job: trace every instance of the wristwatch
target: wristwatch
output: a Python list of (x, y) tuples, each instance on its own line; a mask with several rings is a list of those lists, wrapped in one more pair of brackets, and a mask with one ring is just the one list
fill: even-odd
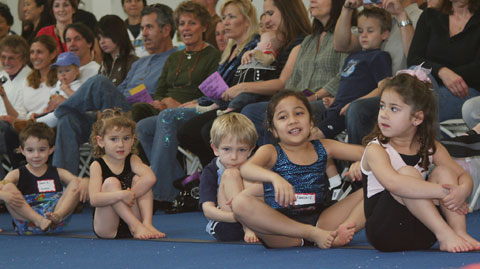
[(404, 27), (408, 25), (412, 25), (412, 21), (411, 20), (407, 18), (408, 19), (400, 21), (397, 23), (400, 28)]

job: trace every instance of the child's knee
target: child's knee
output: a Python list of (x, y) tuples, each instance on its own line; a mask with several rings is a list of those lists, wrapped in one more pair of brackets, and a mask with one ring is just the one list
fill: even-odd
[(235, 215), (242, 215), (249, 214), (248, 212), (253, 209), (249, 204), (251, 200), (252, 199), (256, 199), (242, 193), (240, 193), (234, 197), (231, 204), (232, 208), (232, 212), (233, 211)]
[(71, 181), (68, 185), (66, 189), (66, 192), (78, 193), (79, 191), (79, 182), (75, 180), (76, 181)]
[(115, 177), (110, 177), (106, 179), (105, 179), (102, 185), (102, 191), (110, 191), (117, 190), (121, 189), (121, 184), (119, 180)]
[(436, 166), (432, 171), (429, 176), (429, 181), (431, 182), (443, 184), (458, 184), (458, 180), (456, 175), (454, 171), (450, 168), (446, 166)]
[(226, 183), (224, 182), (230, 181), (241, 180), (241, 177), (239, 169), (233, 168), (227, 168), (223, 173), (221, 179), (221, 183)]
[(399, 174), (413, 177), (421, 179), (423, 179), (422, 175), (420, 173), (415, 167), (411, 166), (404, 166), (397, 170), (397, 171)]

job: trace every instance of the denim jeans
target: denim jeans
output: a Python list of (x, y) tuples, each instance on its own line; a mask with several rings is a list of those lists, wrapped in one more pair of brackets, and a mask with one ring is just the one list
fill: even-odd
[(437, 99), (437, 105), (439, 117), (439, 122), (451, 119), (458, 119), (462, 118), (462, 107), (465, 102), (470, 99), (474, 97), (480, 96), (480, 91), (469, 87), (469, 95), (465, 98), (461, 98), (456, 96), (444, 85), (440, 86), (434, 78), (434, 77), (430, 75), (435, 91)]
[(346, 122), (348, 138), (348, 142), (351, 144), (356, 144), (361, 145), (363, 137), (370, 133), (377, 121), (377, 117), (379, 108), (380, 97), (371, 97), (373, 98), (359, 99), (351, 103), (348, 108), (346, 114)]
[(54, 113), (58, 120), (56, 140), (55, 144), (56, 148), (53, 157), (53, 165), (57, 167), (66, 169), (77, 176), (79, 168), (79, 148), (81, 144), (88, 141), (90, 134), (92, 125), (96, 118), (86, 114), (89, 111), (94, 111), (117, 107), (125, 111), (129, 110), (130, 106), (126, 101), (124, 95), (118, 91), (114, 84), (107, 78), (101, 75), (96, 75), (87, 80), (75, 93), (60, 105), (57, 108)]
[[(268, 102), (260, 102), (256, 103), (250, 104), (244, 107), (241, 112), (243, 114), (246, 116), (253, 122), (258, 134), (258, 138), (257, 145), (261, 146), (261, 145), (274, 143), (276, 139), (273, 136), (269, 130), (266, 121), (266, 114)], [(310, 103), (315, 119), (321, 119), (326, 109), (324, 106), (322, 101), (315, 101)]]
[(472, 128), (476, 126), (476, 125), (480, 123), (480, 97), (475, 97), (466, 101), (462, 107), (462, 115), (464, 120), (469, 128)]
[(150, 162), (153, 171), (157, 179), (155, 184), (152, 189), (154, 195), (154, 199), (160, 201), (172, 201), (179, 192), (173, 185), (173, 181), (185, 175), (185, 172), (181, 165), (176, 158), (178, 145), (177, 134), (177, 129), (184, 123), (198, 114), (195, 108), (175, 108), (162, 111), (156, 116), (146, 118), (138, 122), (136, 133), (139, 140)]

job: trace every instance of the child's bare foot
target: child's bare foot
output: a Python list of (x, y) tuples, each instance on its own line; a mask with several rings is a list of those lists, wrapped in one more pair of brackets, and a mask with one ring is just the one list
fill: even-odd
[(244, 241), (247, 243), (255, 243), (259, 242), (259, 240), (255, 233), (251, 230), (247, 228), (245, 228), (244, 231), (245, 235), (244, 236)]
[(143, 240), (155, 238), (154, 237), (152, 233), (145, 225), (141, 224), (140, 223), (137, 227), (133, 228), (132, 229), (132, 233), (134, 237), (134, 238)]
[(144, 224), (148, 230), (152, 233), (153, 237), (154, 238), (156, 239), (161, 238), (165, 238), (166, 236), (166, 234), (161, 232), (158, 230), (152, 225), (148, 224)]
[(337, 231), (328, 231), (320, 229), (315, 227), (312, 231), (312, 232), (309, 239), (308, 237), (308, 240), (313, 241), (319, 248), (326, 249), (331, 247), (333, 242), (337, 236)]
[(56, 226), (63, 220), (57, 213), (52, 212), (49, 212), (45, 213), (46, 218), (50, 220), (52, 222), (50, 226), (52, 230), (55, 230)]
[(343, 246), (347, 244), (352, 240), (355, 233), (355, 223), (352, 223), (348, 224), (341, 224), (336, 230), (338, 234), (337, 235), (334, 240), (332, 244), (332, 247), (338, 247)]
[(480, 242), (468, 234), (464, 231), (459, 231), (461, 232), (456, 232), (458, 236), (459, 236), (466, 241), (471, 245), (472, 245), (474, 251), (475, 250), (480, 250)]
[(51, 226), (52, 225), (52, 221), (46, 218), (41, 217), (43, 218), (37, 223), (36, 221), (35, 223), (37, 226), (38, 227), (44, 232), (46, 232)]
[(454, 253), (459, 252), (465, 252), (469, 251), (473, 249), (473, 246), (464, 239), (462, 238), (452, 231), (451, 233), (447, 232), (442, 235), (442, 238), (438, 238), (439, 245), (441, 251), (446, 251)]

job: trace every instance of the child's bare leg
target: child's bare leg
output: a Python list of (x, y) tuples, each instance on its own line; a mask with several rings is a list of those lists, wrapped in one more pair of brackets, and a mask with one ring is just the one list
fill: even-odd
[[(221, 210), (230, 212), (232, 211), (230, 203), (235, 196), (245, 189), (245, 186), (255, 184), (242, 180), (239, 169), (233, 168), (231, 169), (226, 169), (222, 175), (221, 182), (219, 188), (217, 201), (219, 206)], [(248, 243), (255, 243), (259, 241), (257, 237), (254, 232), (244, 225), (242, 224), (245, 235), (244, 236), (244, 241)]]
[[(440, 250), (451, 252), (462, 252), (469, 251), (471, 247), (469, 243), (455, 233), (442, 217), (436, 208), (432, 200), (428, 199), (410, 199), (392, 194), (392, 197), (396, 199), (400, 203), (406, 206), (410, 212), (435, 234), (440, 246)], [(398, 170), (399, 174), (408, 175), (418, 178), (419, 180), (423, 180), (418, 170), (410, 166), (406, 166)]]
[(346, 245), (352, 240), (354, 234), (364, 228), (365, 223), (365, 219), (363, 203), (363, 190), (361, 189), (349, 195), (344, 199), (336, 203), (323, 211), (319, 218), (317, 226), (322, 229), (329, 230), (336, 230), (338, 234), (332, 245), (334, 247)]
[(46, 213), (47, 218), (51, 220), (54, 225), (59, 223), (67, 216), (72, 213), (79, 202), (79, 196), (80, 194), (78, 190), (78, 182), (75, 181), (70, 183), (64, 191), (55, 208), (53, 212)]
[(276, 248), (300, 246), (303, 238), (316, 243), (319, 248), (330, 248), (338, 232), (323, 230), (313, 226), (300, 223), (291, 219), (272, 208), (256, 197), (242, 192), (233, 199), (232, 206), (236, 219), (254, 231), (259, 237), (263, 239), (268, 246)]
[[(466, 227), (466, 219), (465, 215), (460, 214), (456, 212), (450, 210), (441, 203), (440, 204), (442, 212), (446, 219), (448, 224), (453, 230), (458, 235), (464, 239), (471, 244), (474, 249), (480, 249), (480, 242), (475, 239), (471, 236), (467, 234)], [(429, 181), (434, 183), (441, 184), (445, 184), (458, 185), (458, 181), (456, 176), (453, 171), (449, 168), (444, 166), (437, 166), (432, 172), (430, 176)]]
[[(136, 202), (138, 206), (139, 212), (143, 225), (148, 228), (153, 235), (154, 238), (162, 238), (166, 236), (165, 234), (157, 230), (153, 225), (153, 220), (152, 222), (153, 214), (153, 194), (151, 188), (141, 196), (136, 198)], [(133, 189), (140, 187), (138, 184), (140, 181), (136, 175), (133, 180), (133, 184), (132, 185)]]
[[(12, 217), (12, 218), (24, 220), (33, 221), (37, 227), (39, 227), (42, 231), (46, 231), (52, 223), (52, 221), (46, 218), (34, 211), (32, 207), (24, 200), (23, 205), (19, 206), (15, 206), (7, 204), (6, 205), (7, 208)], [(23, 196), (15, 185), (11, 183), (7, 183), (3, 188), (2, 191), (9, 192), (14, 195), (20, 195), (23, 200)]]
[[(113, 211), (121, 218), (126, 222), (130, 230), (135, 238), (140, 239), (148, 239), (154, 237), (150, 231), (139, 219), (133, 212), (131, 207), (127, 206), (123, 201), (119, 201), (119, 202), (112, 204)], [(117, 179), (112, 177), (105, 180), (102, 186), (102, 192), (108, 192), (121, 191), (121, 187), (120, 183)], [(117, 227), (114, 229), (117, 229), (118, 225), (117, 223)], [(99, 206), (97, 212), (100, 208)]]

